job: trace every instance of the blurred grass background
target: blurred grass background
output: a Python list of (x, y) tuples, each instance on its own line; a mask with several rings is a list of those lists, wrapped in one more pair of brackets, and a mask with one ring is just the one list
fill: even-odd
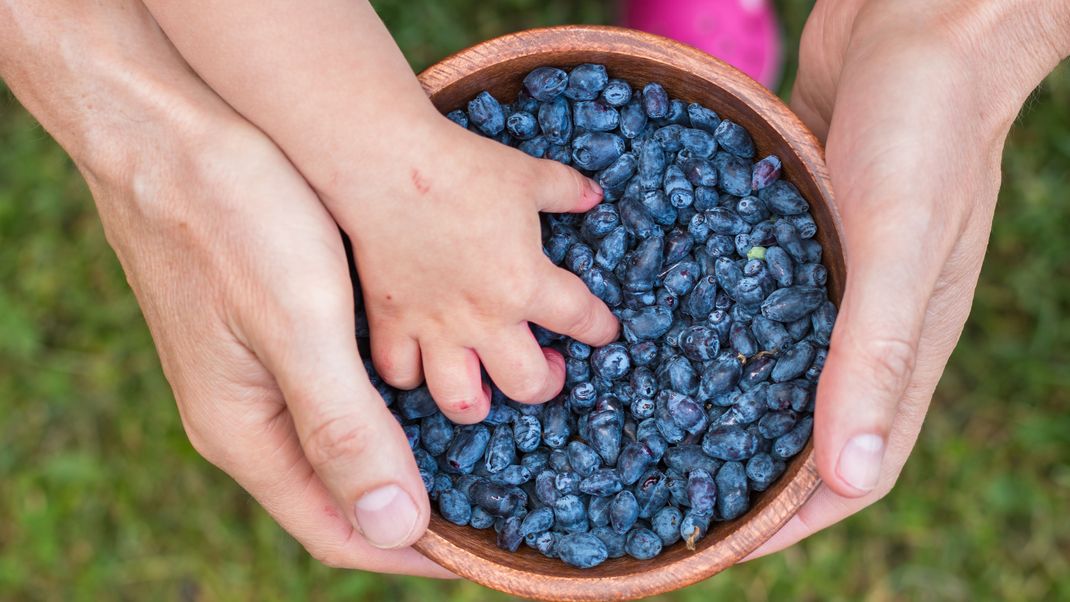
[[(187, 443), (136, 303), (103, 236), (85, 186), (66, 156), (5, 91), (0, 90), (0, 600), (329, 600), (468, 601), (506, 598), (470, 583), (446, 583), (333, 570), (318, 565), (226, 476), (199, 458)], [(878, 505), (779, 555), (742, 566), (661, 600), (1070, 600), (1070, 325), (1070, 66), (1065, 65), (1037, 91), (1013, 132), (1005, 154), (1003, 189), (987, 260), (969, 324), (938, 391), (927, 424), (896, 490)], [(374, 3), (417, 69), (483, 38), (527, 27), (571, 22), (610, 23), (612, 4), (563, 0), (380, 0)], [(810, 2), (780, 1), (790, 49), (799, 36)], [(790, 90), (791, 65), (781, 91)]]

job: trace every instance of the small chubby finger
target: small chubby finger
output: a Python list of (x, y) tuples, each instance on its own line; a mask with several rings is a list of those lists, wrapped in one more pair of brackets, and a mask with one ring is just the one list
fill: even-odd
[(452, 421), (459, 424), (472, 424), (482, 421), (489, 411), (490, 397), (489, 386), (482, 381), (479, 358), (472, 349), (444, 343), (422, 342), (421, 349), (423, 366), (429, 392), (442, 412)]
[(599, 203), (603, 197), (602, 188), (593, 180), (584, 176), (574, 169), (558, 162), (547, 159), (532, 159), (535, 163), (536, 201), (539, 211), (557, 213), (585, 212)]
[(530, 308), (528, 317), (530, 321), (554, 332), (565, 335), (592, 346), (603, 346), (617, 339), (620, 327), (619, 322), (608, 307), (590, 291), (579, 277), (547, 261), (540, 277), (541, 291)]
[(541, 403), (551, 399), (560, 392), (564, 384), (565, 366), (563, 357), (556, 351), (540, 348), (527, 323), (520, 323), (498, 334), (477, 348), (477, 352), (490, 377), (506, 397), (524, 403)]
[(381, 326), (372, 329), (371, 344), (372, 359), (377, 373), (385, 382), (398, 389), (409, 390), (419, 386), (424, 379), (421, 358), (421, 351), (417, 341), (408, 336)]

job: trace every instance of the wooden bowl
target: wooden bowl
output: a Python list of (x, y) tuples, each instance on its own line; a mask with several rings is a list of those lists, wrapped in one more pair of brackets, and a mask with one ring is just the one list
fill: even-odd
[[(614, 27), (567, 26), (526, 31), (497, 38), (461, 51), (426, 70), (418, 77), (435, 106), (443, 112), (461, 108), (483, 89), (505, 102), (516, 98), (524, 74), (543, 64), (567, 68), (583, 63), (604, 63), (612, 77), (624, 79), (637, 89), (652, 80), (661, 83), (673, 97), (702, 104), (744, 126), (752, 134), (760, 157), (773, 152), (782, 159), (784, 177), (796, 185), (810, 203), (823, 247), (830, 295), (838, 307), (846, 277), (840, 238), (840, 222), (832, 198), (821, 145), (801, 122), (774, 94), (734, 68), (694, 48), (657, 36)], [(414, 546), (426, 556), (462, 577), (513, 595), (546, 600), (626, 600), (659, 594), (701, 581), (738, 562), (774, 534), (805, 503), (819, 485), (811, 443), (792, 460), (784, 475), (767, 491), (757, 496), (750, 511), (736, 521), (715, 523), (694, 552), (678, 542), (650, 562), (625, 557), (610, 560), (590, 570), (575, 569), (524, 546), (515, 554), (497, 548), (493, 531), (457, 526), (433, 514), (428, 533)]]

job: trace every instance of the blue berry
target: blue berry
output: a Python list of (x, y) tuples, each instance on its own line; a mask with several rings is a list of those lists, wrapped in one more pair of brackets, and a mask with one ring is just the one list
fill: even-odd
[(573, 104), (573, 122), (575, 127), (590, 131), (609, 132), (618, 128), (620, 115), (616, 109), (600, 101), (580, 101)]
[(715, 130), (714, 135), (718, 144), (725, 150), (740, 158), (749, 159), (753, 157), (755, 153), (755, 147), (752, 139), (745, 129), (738, 124), (726, 119), (721, 121)]
[(505, 128), (505, 116), (502, 105), (488, 92), (483, 91), (467, 104), (467, 110), (470, 122), (486, 135), (493, 136), (502, 132)]
[(638, 137), (645, 129), (648, 122), (648, 118), (641, 102), (634, 98), (620, 109), (619, 126), (620, 132), (625, 138), (634, 139)]
[(439, 511), (446, 520), (458, 525), (464, 525), (468, 524), (472, 516), (472, 507), (467, 498), (461, 493), (454, 489), (449, 489), (439, 494), (438, 503)]
[(738, 426), (714, 426), (707, 432), (702, 442), (702, 449), (708, 455), (714, 458), (729, 461), (736, 461), (748, 459), (757, 452), (758, 444), (757, 438), (744, 429)]
[(424, 418), (438, 412), (438, 408), (425, 385), (418, 388), (410, 391), (404, 391), (397, 395), (396, 399), (395, 406), (402, 418), (409, 420)]
[(630, 369), (630, 357), (626, 347), (618, 342), (596, 349), (591, 355), (591, 365), (596, 375), (611, 380), (623, 377)]
[(460, 428), (445, 455), (447, 463), (453, 470), (462, 473), (470, 473), (475, 465), (483, 456), (490, 439), (490, 432), (484, 425), (473, 425)]
[(751, 184), (752, 176), (752, 169), (750, 164), (747, 160), (724, 153), (719, 153), (717, 158), (721, 159), (716, 163), (718, 183), (722, 191), (728, 194), (740, 197), (748, 195), (752, 192)]
[(609, 507), (609, 514), (610, 524), (613, 530), (617, 533), (623, 535), (629, 532), (635, 524), (639, 517), (639, 506), (633, 493), (627, 489), (615, 494)]
[(655, 469), (651, 469), (641, 477), (635, 486), (633, 491), (640, 508), (639, 514), (640, 518), (648, 519), (668, 502), (670, 495), (668, 480), (663, 473)]
[(524, 88), (531, 97), (541, 102), (548, 102), (554, 100), (563, 93), (568, 85), (568, 74), (560, 69), (549, 67), (539, 67), (528, 74), (523, 81)]
[(601, 459), (597, 452), (587, 445), (579, 441), (572, 441), (568, 443), (567, 450), (569, 457), (570, 464), (575, 472), (582, 477), (589, 477), (601, 464)]
[(828, 299), (824, 290), (816, 287), (802, 286), (793, 286), (773, 291), (761, 306), (762, 315), (772, 320), (780, 322), (790, 322), (800, 319), (809, 315)]
[(513, 136), (521, 140), (527, 140), (536, 136), (538, 132), (538, 124), (535, 116), (529, 113), (520, 111), (511, 114), (506, 121), (506, 130)]
[(663, 546), (669, 546), (680, 540), (680, 527), (683, 517), (683, 515), (679, 509), (671, 506), (665, 506), (654, 514), (651, 520), (651, 529), (661, 540)]
[(447, 113), (446, 117), (463, 128), (469, 128), (469, 120), (467, 114), (461, 110), (455, 110)]
[(520, 532), (525, 538), (529, 535), (536, 535), (550, 529), (553, 525), (555, 519), (554, 510), (549, 507), (542, 507), (528, 513), (523, 519), (520, 525)]
[(717, 514), (723, 520), (732, 520), (742, 515), (749, 507), (749, 490), (747, 478), (743, 464), (735, 461), (729, 461), (724, 464), (716, 475), (717, 498), (716, 503)]
[(655, 280), (662, 269), (664, 261), (664, 239), (660, 237), (650, 237), (640, 242), (628, 261), (624, 262), (625, 270), (623, 282), (626, 289), (631, 292), (643, 292), (650, 291), (654, 288)]
[(559, 448), (565, 445), (571, 433), (569, 412), (561, 402), (553, 402), (545, 406), (543, 417), (542, 435), (544, 444), (550, 448)]
[(554, 508), (555, 522), (556, 526), (572, 531), (576, 531), (587, 530), (581, 527), (587, 523), (585, 503), (579, 495), (567, 494), (558, 497), (554, 504)]
[(625, 105), (632, 99), (632, 88), (627, 82), (617, 79), (610, 79), (601, 93), (601, 99), (611, 106), (616, 107), (620, 107)]
[(797, 420), (796, 414), (789, 410), (782, 410), (765, 413), (758, 423), (759, 434), (766, 439), (775, 439), (787, 433), (795, 424)]
[(651, 341), (646, 341), (633, 344), (629, 349), (629, 355), (634, 366), (649, 366), (655, 359), (658, 352), (658, 348), (657, 344)]
[(810, 416), (804, 416), (796, 425), (792, 430), (778, 438), (774, 441), (772, 455), (777, 458), (787, 460), (799, 453), (809, 439), (813, 424), (813, 418)]
[(517, 450), (523, 453), (529, 453), (536, 450), (542, 438), (542, 429), (540, 421), (537, 416), (519, 415), (513, 426), (513, 437)]
[[(624, 153), (618, 157), (615, 161), (603, 170), (597, 177), (599, 185), (605, 190), (610, 190), (622, 188), (629, 182), (637, 170), (638, 162), (634, 153)], [(594, 208), (589, 214), (602, 207), (613, 207), (613, 205), (602, 204)]]
[(568, 144), (572, 136), (573, 127), (569, 103), (561, 97), (556, 100), (541, 105), (538, 114), (538, 124), (545, 140), (551, 144), (557, 144), (561, 145)]
[(555, 553), (560, 559), (571, 566), (583, 569), (596, 567), (608, 558), (608, 551), (606, 545), (596, 536), (590, 533), (570, 533), (560, 537), (556, 544)]
[(710, 521), (712, 517), (711, 513), (698, 512), (689, 510), (684, 516), (680, 525), (680, 535), (690, 550), (694, 550), (697, 542), (703, 538), (708, 531)]
[(521, 530), (522, 519), (516, 516), (512, 516), (505, 519), (503, 526), (498, 532), (496, 542), (499, 548), (507, 550), (511, 552), (516, 552), (523, 540), (523, 536)]
[(627, 554), (639, 560), (648, 560), (653, 558), (661, 552), (662, 548), (662, 542), (660, 537), (652, 531), (643, 527), (637, 527), (627, 534), (625, 546), (625, 550)]
[(759, 191), (759, 196), (773, 212), (787, 216), (804, 213), (809, 210), (809, 206), (794, 185), (784, 180), (777, 180)]
[(513, 463), (516, 458), (516, 447), (511, 427), (502, 424), (495, 427), (492, 433), (486, 449), (485, 464), (486, 470), (491, 473), (499, 472)]
[(588, 419), (588, 443), (602, 458), (604, 463), (609, 466), (615, 465), (621, 448), (623, 417), (615, 411), (611, 410), (593, 412)]
[(693, 470), (704, 470), (710, 474), (715, 474), (720, 467), (722, 462), (707, 455), (699, 445), (679, 445), (666, 450), (663, 460), (668, 467), (684, 475), (688, 474)]
[(687, 493), (690, 506), (694, 511), (705, 513), (712, 513), (717, 497), (717, 487), (711, 474), (705, 470), (700, 469), (696, 469), (689, 472), (687, 484)]
[(563, 93), (570, 99), (578, 101), (588, 101), (597, 98), (600, 92), (607, 86), (609, 79), (605, 66), (596, 64), (583, 64), (576, 67), (569, 73), (567, 86)]
[(690, 123), (692, 127), (701, 129), (709, 133), (714, 134), (721, 122), (719, 116), (713, 111), (696, 103), (691, 103), (687, 108)]
[(712, 156), (717, 151), (717, 143), (713, 135), (701, 129), (691, 128), (687, 128), (682, 131), (680, 135), (680, 142), (683, 148), (690, 152), (691, 157), (706, 159)]
[(669, 113), (670, 107), (670, 103), (668, 95), (664, 88), (660, 84), (654, 83), (649, 83), (643, 87), (641, 95), (643, 108), (647, 116), (652, 119), (658, 119), (666, 117)]
[(636, 441), (629, 443), (623, 447), (618, 458), (617, 466), (622, 483), (629, 486), (634, 484), (645, 472), (658, 461), (654, 454), (645, 441)]
[(469, 497), (472, 503), (480, 507), (488, 513), (496, 517), (510, 516), (516, 508), (520, 500), (515, 493), (515, 489), (510, 486), (492, 483), (487, 480), (480, 479), (471, 485)]
[(614, 163), (625, 151), (625, 142), (621, 137), (611, 133), (603, 132), (589, 132), (577, 136), (572, 142), (572, 152), (573, 164), (580, 169), (590, 171), (595, 171), (603, 169)]
[(751, 488), (755, 491), (764, 491), (778, 478), (783, 474), (786, 466), (783, 461), (775, 459), (767, 453), (758, 453), (747, 462), (745, 470), (750, 483)]
[(595, 471), (580, 483), (580, 491), (589, 495), (600, 496), (607, 496), (616, 494), (622, 490), (623, 484), (617, 471), (611, 468), (600, 468)]
[(817, 307), (811, 315), (812, 324), (815, 342), (821, 345), (828, 345), (830, 341), (831, 336), (837, 313), (835, 306), (829, 301), (825, 300)]
[(497, 518), (487, 512), (479, 506), (471, 506), (471, 514), (468, 522), (469, 526), (478, 529), (487, 529), (491, 528)]
[(765, 188), (778, 179), (781, 173), (781, 160), (775, 155), (769, 155), (754, 164), (752, 183), (752, 188), (759, 191)]
[(524, 141), (518, 145), (518, 149), (532, 157), (537, 158), (543, 158), (546, 154), (551, 144), (549, 140), (543, 136), (536, 136), (534, 138)]

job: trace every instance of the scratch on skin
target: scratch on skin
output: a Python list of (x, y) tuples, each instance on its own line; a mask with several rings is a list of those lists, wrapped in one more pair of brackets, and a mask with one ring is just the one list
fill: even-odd
[(324, 511), (326, 515), (332, 518), (340, 518), (339, 513), (333, 505), (324, 505)]
[(427, 194), (430, 189), (430, 183), (428, 179), (420, 173), (418, 169), (413, 168), (411, 172), (411, 180), (416, 190), (422, 195)]

